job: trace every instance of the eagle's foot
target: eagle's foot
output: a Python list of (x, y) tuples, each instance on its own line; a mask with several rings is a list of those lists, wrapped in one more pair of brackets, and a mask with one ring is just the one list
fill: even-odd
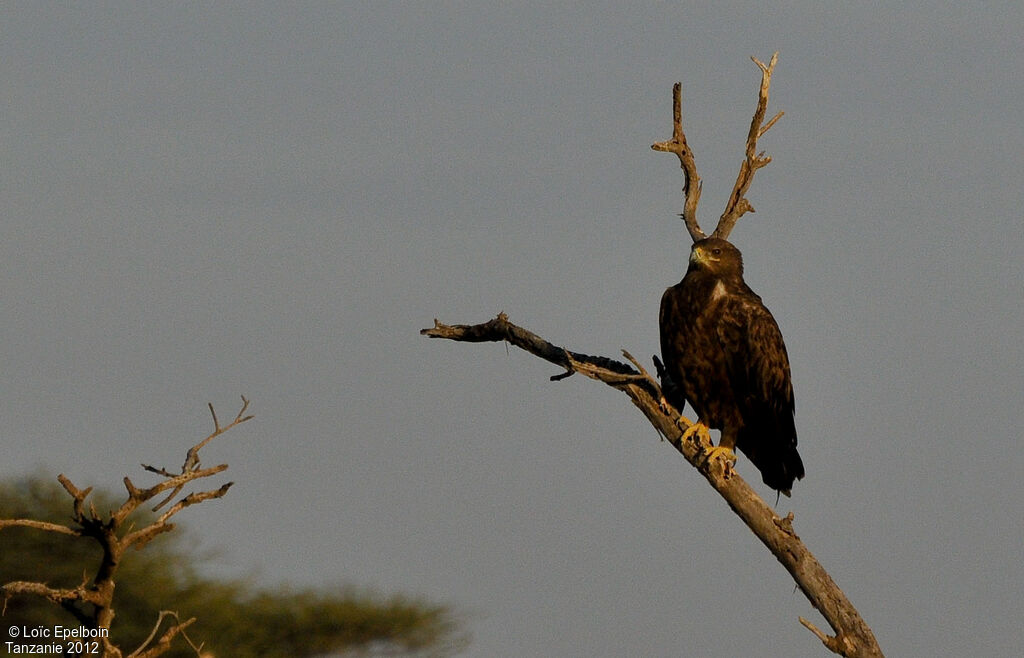
[(705, 443), (711, 444), (711, 440), (708, 426), (699, 420), (684, 430), (681, 438), (681, 442), (685, 442), (688, 440), (693, 441), (699, 445)]
[(727, 474), (732, 468), (732, 465), (736, 463), (737, 458), (732, 448), (719, 445), (720, 446), (711, 446), (705, 453), (705, 457), (704, 461), (709, 464), (712, 459), (717, 458), (723, 459), (726, 463), (726, 470)]

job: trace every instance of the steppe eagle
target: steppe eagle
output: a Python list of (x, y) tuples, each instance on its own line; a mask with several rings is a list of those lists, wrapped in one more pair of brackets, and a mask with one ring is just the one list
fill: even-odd
[(760, 471), (765, 484), (789, 496), (794, 480), (804, 477), (804, 467), (798, 451), (794, 415), (794, 399), (789, 362), (783, 337), (773, 316), (744, 281), (741, 251), (724, 239), (712, 237), (695, 242), (690, 253), (688, 269), (683, 279), (664, 293), (660, 310), (661, 349), (666, 372), (675, 386), (665, 386), (665, 399), (681, 412), (686, 401), (698, 415), (698, 423), (690, 431), (721, 430), (721, 441), (713, 450), (735, 461), (734, 447), (739, 449)]

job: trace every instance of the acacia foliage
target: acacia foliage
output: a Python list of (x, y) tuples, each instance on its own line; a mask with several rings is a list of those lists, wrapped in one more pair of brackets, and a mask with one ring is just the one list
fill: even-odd
[[(159, 537), (141, 551), (129, 551), (120, 565), (114, 601), (117, 614), (110, 633), (115, 644), (124, 647), (138, 646), (149, 635), (161, 610), (175, 610), (182, 618), (197, 617), (187, 634), (213, 656), (292, 658), (354, 654), (361, 655), (449, 656), (458, 653), (468, 639), (451, 607), (401, 595), (384, 596), (355, 588), (261, 590), (245, 579), (214, 579), (202, 574), (196, 553), (185, 546), (189, 533), (179, 530)], [(91, 578), (100, 558), (98, 545), (78, 538), (19, 526), (0, 531), (0, 584), (23, 580), (47, 583), (51, 587), (74, 587)], [(38, 474), (0, 481), (0, 518), (23, 518), (67, 524), (72, 501), (56, 481)], [(1, 602), (0, 627), (79, 625), (69, 612), (47, 601), (18, 595)], [(115, 509), (120, 504), (110, 492), (96, 491), (91, 496), (98, 510)], [(173, 658), (196, 657), (196, 653), (183, 642), (178, 642), (165, 656)], [(140, 512), (135, 528), (152, 522), (152, 515)]]

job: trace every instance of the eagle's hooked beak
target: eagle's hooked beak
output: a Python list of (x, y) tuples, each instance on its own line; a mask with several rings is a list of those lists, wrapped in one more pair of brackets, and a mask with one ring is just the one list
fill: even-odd
[(703, 255), (699, 246), (694, 246), (691, 250), (689, 258), (689, 263), (694, 264), (698, 263), (703, 262)]

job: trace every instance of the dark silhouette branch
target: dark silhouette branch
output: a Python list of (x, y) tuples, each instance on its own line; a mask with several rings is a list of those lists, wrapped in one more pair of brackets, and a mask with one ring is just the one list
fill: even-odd
[(850, 658), (879, 658), (883, 655), (870, 629), (850, 602), (794, 531), (792, 512), (783, 519), (735, 472), (728, 461), (707, 459), (711, 444), (696, 433), (691, 440), (682, 441), (683, 431), (693, 423), (662, 402), (661, 387), (630, 354), (623, 353), (637, 368), (605, 357), (592, 357), (556, 346), (533, 333), (509, 322), (506, 314), (500, 313), (494, 320), (478, 325), (446, 325), (435, 320), (433, 327), (421, 330), (421, 334), (429, 337), (471, 342), (509, 342), (532, 354), (564, 368), (566, 372), (551, 378), (562, 379), (576, 372), (605, 383), (625, 393), (655, 428), (693, 466), (701, 473), (732, 509), (787, 569), (800, 589), (833, 629), (835, 636), (826, 636), (801, 617), (801, 622), (815, 633), (832, 652)]

